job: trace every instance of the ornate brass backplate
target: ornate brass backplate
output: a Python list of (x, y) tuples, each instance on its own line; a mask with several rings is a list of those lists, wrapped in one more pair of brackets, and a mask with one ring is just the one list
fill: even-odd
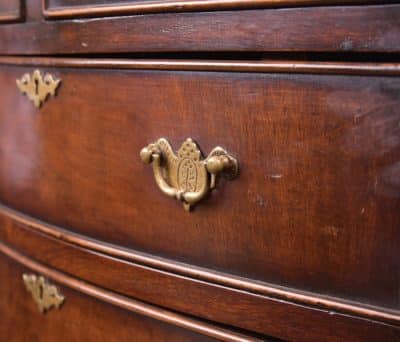
[(37, 108), (39, 108), (49, 95), (55, 96), (56, 90), (60, 84), (61, 80), (54, 79), (52, 75), (46, 74), (43, 78), (39, 70), (35, 70), (32, 75), (28, 74), (24, 74), (21, 79), (16, 80), (17, 85), (22, 94), (26, 94), (28, 98), (32, 101)]
[(33, 274), (24, 274), (22, 276), (26, 289), (31, 293), (33, 298), (37, 305), (40, 312), (44, 313), (53, 308), (60, 308), (66, 298), (60, 294), (56, 286), (52, 285), (42, 276), (37, 276)]
[(139, 155), (144, 163), (153, 163), (153, 169), (156, 182), (163, 193), (182, 202), (185, 210), (189, 211), (192, 206), (204, 198), (216, 185), (216, 179), (219, 174), (224, 175), (227, 179), (232, 179), (238, 175), (238, 165), (237, 160), (221, 147), (214, 148), (207, 157), (203, 159), (201, 152), (196, 143), (190, 137), (185, 141), (177, 152), (175, 153), (166, 138), (162, 138), (142, 149)]

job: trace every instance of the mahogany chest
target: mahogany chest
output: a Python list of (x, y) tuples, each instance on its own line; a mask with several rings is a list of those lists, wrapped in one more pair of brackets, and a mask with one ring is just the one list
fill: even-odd
[(396, 1), (306, 0), (2, 0), (0, 8), (0, 341), (400, 341), (400, 3)]

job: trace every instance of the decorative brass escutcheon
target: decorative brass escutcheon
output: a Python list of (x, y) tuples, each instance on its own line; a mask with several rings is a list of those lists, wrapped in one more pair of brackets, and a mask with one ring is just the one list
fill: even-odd
[(162, 138), (142, 149), (139, 155), (144, 163), (153, 163), (153, 169), (156, 182), (163, 193), (182, 202), (185, 210), (189, 211), (191, 207), (204, 198), (211, 190), (215, 188), (218, 175), (222, 175), (229, 179), (235, 178), (238, 173), (238, 162), (227, 151), (220, 147), (215, 147), (204, 160), (202, 154), (196, 143), (190, 137), (185, 141), (177, 152), (175, 153), (166, 138)]
[(53, 308), (58, 308), (62, 305), (65, 300), (64, 296), (60, 294), (56, 286), (52, 285), (42, 276), (37, 276), (33, 274), (23, 274), (22, 277), (24, 283), (27, 290), (31, 293), (33, 298), (37, 305), (40, 312), (44, 313)]
[(61, 80), (54, 79), (52, 75), (46, 74), (43, 78), (39, 70), (35, 70), (32, 75), (28, 74), (24, 74), (21, 79), (17, 79), (16, 83), (21, 93), (26, 94), (28, 98), (32, 101), (37, 108), (39, 108), (49, 95), (55, 96), (56, 90), (60, 84)]

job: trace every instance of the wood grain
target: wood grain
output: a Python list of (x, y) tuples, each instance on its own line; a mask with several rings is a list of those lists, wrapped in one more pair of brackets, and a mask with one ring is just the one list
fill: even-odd
[[(0, 339), (16, 341), (213, 341), (291, 340), (296, 341), (400, 341), (400, 73), (400, 2), (391, 0), (0, 0)], [(155, 183), (151, 168), (140, 161), (139, 150), (161, 137), (167, 138), (176, 150), (187, 137), (192, 137), (206, 155), (219, 144), (239, 160), (240, 176), (232, 182), (218, 181), (217, 189), (191, 213), (186, 213), (178, 202), (163, 195)], [(21, 272), (36, 272), (54, 281), (68, 299), (62, 309), (41, 315), (21, 282)], [(63, 81), (56, 94), (38, 110), (17, 88), (14, 80), (37, 69)]]
[[(391, 340), (400, 335), (400, 326), (398, 320), (395, 325), (378, 323), (378, 322), (340, 314), (331, 310), (320, 310), (262, 296), (255, 296), (248, 293), (193, 280), (135, 264), (112, 258), (38, 235), (30, 230), (3, 219), (1, 223), (3, 227), (0, 231), (1, 241), (23, 252), (25, 256), (9, 249), (6, 245), (0, 244), (0, 250), (25, 264), (31, 260), (39, 260), (53, 270), (58, 270), (82, 281), (105, 289), (109, 289), (116, 293), (135, 298), (148, 303), (168, 308), (205, 319), (211, 319), (216, 322), (233, 325), (237, 327), (290, 340), (298, 340), (305, 341), (322, 339), (331, 341), (347, 339), (356, 340), (375, 340), (379, 338)], [(37, 268), (37, 263), (33, 262), (35, 270), (48, 275), (50, 271)], [(68, 285), (70, 280), (65, 280), (63, 284)], [(292, 324), (288, 326), (288, 316)], [(216, 331), (212, 336), (219, 337)], [(303, 333), (298, 336), (299, 328)]]
[[(44, 260), (48, 264), (60, 269), (59, 261), (65, 267), (63, 260), (71, 260), (72, 251), (65, 257), (66, 246), (57, 246), (57, 241), (40, 239), (30, 231), (65, 242), (69, 245), (71, 250), (83, 248), (87, 253), (99, 256), (98, 251), (105, 256), (115, 257), (122, 262), (118, 265), (112, 265), (109, 269), (125, 274), (130, 273), (124, 269), (127, 265), (122, 261), (131, 261), (136, 264), (148, 266), (157, 274), (157, 270), (169, 272), (168, 282), (174, 284), (172, 293), (178, 296), (177, 300), (169, 303), (172, 307), (182, 305), (180, 293), (185, 293), (185, 289), (176, 290), (177, 282), (175, 275), (182, 275), (193, 279), (197, 279), (256, 294), (261, 294), (271, 298), (275, 298), (317, 308), (353, 315), (389, 323), (400, 324), (400, 312), (381, 308), (360, 306), (360, 303), (345, 301), (336, 298), (322, 297), (312, 293), (299, 292), (288, 288), (276, 287), (258, 282), (252, 282), (248, 279), (234, 276), (165, 259), (155, 256), (121, 248), (111, 244), (102, 242), (44, 223), (0, 205), (0, 227), (0, 236), (2, 240), (36, 259)], [(91, 271), (85, 274), (78, 273), (74, 266), (68, 263), (68, 273), (78, 275), (85, 279), (93, 272), (90, 282), (99, 274), (104, 282), (104, 274), (111, 273), (104, 270), (99, 271), (97, 265), (103, 266), (104, 261), (96, 261), (84, 268)], [(201, 305), (196, 304), (194, 308), (199, 315), (209, 315), (209, 303), (206, 307), (206, 310), (200, 311)], [(243, 300), (239, 297), (227, 305), (231, 310)], [(255, 325), (259, 320), (248, 315), (252, 329), (258, 330)], [(120, 289), (120, 279), (124, 279), (124, 275), (118, 275), (116, 288), (109, 285), (105, 287)], [(163, 285), (161, 291), (157, 288), (151, 291), (158, 293), (166, 290), (165, 281), (156, 282)], [(159, 296), (154, 295), (143, 299), (149, 301), (159, 300)], [(147, 279), (145, 284), (149, 283), (149, 278), (134, 274), (131, 278)], [(246, 312), (257, 312), (258, 308), (255, 304), (253, 308), (246, 308)], [(142, 292), (143, 286), (139, 282), (137, 291)], [(241, 318), (237, 324), (242, 327), (245, 321)], [(230, 296), (226, 293), (218, 297), (226, 299)], [(202, 304), (205, 297), (202, 293), (199, 297)], [(86, 260), (89, 258), (80, 256), (76, 260)], [(193, 284), (190, 291), (192, 299), (193, 298)], [(138, 296), (136, 292), (127, 292), (134, 296)], [(244, 304), (240, 305), (239, 318)], [(57, 258), (53, 258), (57, 253), (63, 254)], [(49, 253), (49, 247), (55, 245)], [(221, 308), (221, 303), (214, 302)], [(77, 270), (82, 272), (82, 266)], [(262, 302), (263, 307), (268, 306)], [(165, 301), (165, 296), (160, 297)], [(193, 299), (189, 302), (193, 304)], [(182, 307), (176, 308), (182, 310)], [(164, 301), (162, 305), (166, 305)], [(265, 322), (265, 318), (261, 320)]]
[[(114, 53), (207, 52), (274, 52), (373, 52), (400, 52), (400, 4), (380, 6), (314, 7), (305, 8), (273, 9), (187, 13), (152, 14), (98, 19), (89, 19), (54, 21), (33, 20), (23, 25), (0, 25), (0, 53), (10, 55), (90, 54), (97, 53), (110, 54)], [(34, 0), (29, 3), (29, 9), (34, 9)]]
[[(132, 336), (137, 341), (205, 341), (256, 341), (251, 337), (196, 320), (122, 296), (107, 291), (51, 269), (34, 261), (28, 259), (21, 254), (17, 253), (0, 243), (0, 251), (6, 254), (0, 261), (0, 274), (2, 278), (0, 288), (2, 295), (0, 301), (0, 310), (2, 314), (2, 320), (0, 326), (0, 334), (2, 338), (14, 341), (26, 341), (27, 337), (34, 340), (46, 341), (93, 341), (132, 341)], [(44, 315), (40, 313), (30, 294), (25, 290), (21, 276), (23, 272), (40, 274), (56, 282), (66, 299), (61, 309), (51, 311)], [(12, 258), (18, 262), (11, 262)]]
[[(210, 72), (77, 70), (42, 68), (63, 80), (57, 97), (50, 99), (39, 112), (12, 85), (15, 79), (30, 69), (19, 67), (3, 67), (0, 77), (2, 109), (0, 117), (0, 198), (3, 203), (36, 217), (91, 237), (162, 257), (258, 281), (377, 306), (398, 310), (399, 266), (399, 200), (397, 183), (399, 155), (399, 81), (397, 77), (261, 74)], [(184, 212), (179, 204), (161, 194), (154, 181), (151, 169), (140, 161), (138, 154), (142, 147), (162, 136), (168, 137), (176, 148), (188, 136), (195, 138), (206, 153), (219, 144), (239, 157), (241, 176), (231, 184), (220, 183), (217, 192), (190, 214)]]

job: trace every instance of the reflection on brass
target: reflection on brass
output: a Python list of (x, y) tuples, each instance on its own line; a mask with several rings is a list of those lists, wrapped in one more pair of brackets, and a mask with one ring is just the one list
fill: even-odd
[(57, 288), (53, 285), (49, 284), (47, 280), (42, 276), (37, 276), (33, 274), (24, 274), (22, 276), (26, 289), (30, 292), (40, 311), (40, 312), (44, 313), (53, 308), (60, 308), (65, 299), (59, 292)]
[(189, 211), (192, 206), (204, 198), (211, 190), (215, 188), (217, 176), (221, 174), (232, 180), (238, 173), (238, 164), (235, 158), (230, 155), (223, 148), (219, 147), (214, 148), (207, 157), (203, 159), (201, 152), (195, 142), (190, 137), (185, 141), (177, 152), (175, 153), (166, 139), (162, 138), (157, 141), (149, 145), (141, 150), (140, 155), (143, 162), (148, 163), (153, 163), (153, 169), (156, 182), (163, 193), (182, 202), (185, 210)]
[(46, 74), (43, 78), (39, 70), (35, 70), (32, 75), (28, 74), (24, 74), (20, 80), (17, 79), (16, 82), (19, 89), (22, 93), (27, 95), (27, 96), (34, 104), (38, 109), (49, 95), (55, 96), (55, 92), (61, 81), (62, 80), (55, 80), (52, 75)]

